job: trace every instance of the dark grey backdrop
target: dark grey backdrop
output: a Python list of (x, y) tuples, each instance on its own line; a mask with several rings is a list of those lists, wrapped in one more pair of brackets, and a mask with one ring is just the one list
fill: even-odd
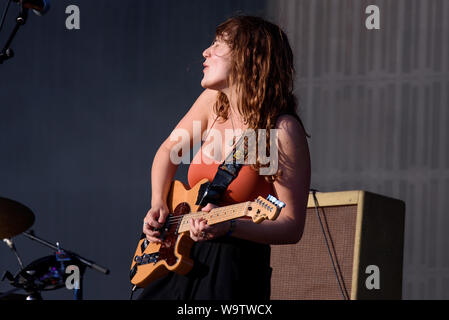
[[(449, 115), (449, 2), (445, 0), (372, 0), (162, 1), (133, 1), (126, 7), (119, 1), (66, 1), (58, 0), (48, 15), (41, 18), (32, 15), (15, 40), (16, 57), (0, 66), (0, 196), (16, 199), (32, 208), (37, 216), (34, 228), (38, 235), (52, 241), (59, 240), (65, 246), (110, 268), (111, 275), (105, 276), (88, 269), (86, 274), (85, 299), (126, 299), (128, 295), (128, 268), (144, 216), (150, 203), (150, 166), (157, 148), (202, 90), (200, 86), (202, 58), (201, 53), (211, 40), (216, 25), (239, 10), (267, 17), (285, 27), (294, 49), (298, 74), (296, 85), (303, 119), (312, 136), (310, 143), (312, 155), (312, 185), (323, 191), (362, 189), (401, 199), (407, 203), (403, 296), (407, 299), (449, 299), (448, 217), (445, 209), (449, 204), (449, 149), (447, 144)], [(26, 263), (51, 252), (19, 235), (15, 240)], [(81, 11), (81, 31), (65, 30), (65, 7), (70, 4), (78, 4)], [(381, 8), (381, 31), (366, 31), (364, 10), (371, 3)], [(3, 244), (0, 248), (0, 271), (18, 269), (12, 255)], [(71, 299), (71, 293), (63, 289), (44, 295), (49, 299)], [(0, 35), (0, 43), (4, 43), (9, 24)], [(186, 168), (182, 168), (176, 177), (185, 179)], [(8, 290), (8, 285), (0, 283), (0, 291)]]

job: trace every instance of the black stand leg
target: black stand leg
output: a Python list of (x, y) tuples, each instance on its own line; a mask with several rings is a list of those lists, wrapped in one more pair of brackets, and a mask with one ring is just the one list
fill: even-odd
[(74, 300), (83, 300), (83, 272), (81, 272), (80, 275), (79, 283), (79, 287), (77, 290), (75, 287), (74, 291), (75, 290), (74, 296)]
[(16, 19), (16, 24), (2, 51), (0, 51), (0, 63), (1, 65), (4, 61), (13, 57), (14, 53), (10, 46), (16, 34), (21, 26), (25, 24), (28, 16), (28, 9), (23, 7), (21, 4), (18, 17)]

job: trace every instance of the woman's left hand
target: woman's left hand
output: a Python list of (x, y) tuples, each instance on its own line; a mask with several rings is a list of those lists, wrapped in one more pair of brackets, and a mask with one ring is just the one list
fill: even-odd
[[(219, 223), (212, 225), (208, 225), (206, 220), (202, 218), (197, 219), (190, 219), (190, 237), (196, 242), (198, 242), (215, 239), (225, 235), (228, 231), (230, 227), (230, 222)], [(218, 206), (208, 203), (202, 210), (204, 212), (209, 212)]]

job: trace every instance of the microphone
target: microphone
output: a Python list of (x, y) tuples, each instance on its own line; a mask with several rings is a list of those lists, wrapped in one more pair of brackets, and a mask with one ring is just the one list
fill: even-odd
[(14, 2), (21, 3), (25, 9), (33, 9), (33, 12), (38, 15), (41, 16), (48, 12), (50, 8), (50, 0), (13, 0)]

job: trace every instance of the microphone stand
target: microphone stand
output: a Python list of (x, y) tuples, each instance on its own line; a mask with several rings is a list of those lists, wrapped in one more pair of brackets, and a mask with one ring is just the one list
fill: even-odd
[(110, 271), (106, 268), (98, 265), (93, 262), (86, 259), (75, 253), (68, 250), (62, 248), (62, 247), (54, 245), (34, 235), (34, 231), (30, 230), (32, 231), (27, 231), (22, 233), (22, 234), (30, 239), (38, 242), (44, 245), (57, 251), (59, 250), (63, 250), (64, 251), (70, 255), (76, 258), (85, 265), (99, 272), (103, 273), (107, 275)]
[[(98, 265), (93, 262), (86, 259), (75, 253), (65, 249), (59, 246), (58, 242), (56, 246), (34, 235), (34, 231), (30, 230), (29, 232), (23, 232), (22, 234), (28, 238), (35, 241), (40, 243), (50, 248), (55, 250), (57, 253), (62, 251), (75, 258), (79, 260), (85, 266), (87, 266), (99, 272), (103, 273), (107, 275), (110, 271), (106, 268)], [(74, 289), (74, 294), (75, 300), (83, 300), (83, 283), (84, 270), (80, 271), (79, 287)]]
[(28, 17), (28, 9), (23, 7), (23, 4), (21, 0), (20, 2), (19, 10), (19, 14), (16, 20), (16, 24), (2, 51), (0, 51), (0, 64), (1, 64), (6, 60), (11, 58), (14, 57), (14, 53), (10, 46), (16, 34), (21, 26), (25, 24)]

